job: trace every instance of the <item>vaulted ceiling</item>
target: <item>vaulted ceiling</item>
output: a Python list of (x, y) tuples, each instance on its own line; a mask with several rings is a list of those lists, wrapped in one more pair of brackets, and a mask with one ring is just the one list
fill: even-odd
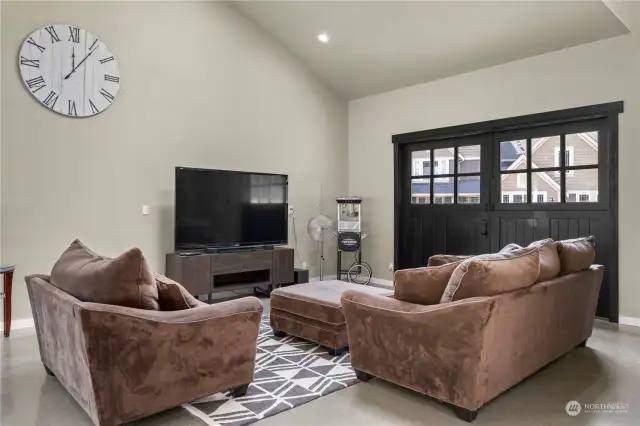
[[(250, 1), (233, 3), (233, 7), (262, 26), (310, 67), (314, 73), (346, 99), (353, 99), (492, 66), (581, 44), (624, 34), (629, 31), (603, 2), (597, 1), (426, 1), (414, 2), (392, 1)], [(317, 35), (323, 31), (331, 37), (325, 45), (317, 40)]]

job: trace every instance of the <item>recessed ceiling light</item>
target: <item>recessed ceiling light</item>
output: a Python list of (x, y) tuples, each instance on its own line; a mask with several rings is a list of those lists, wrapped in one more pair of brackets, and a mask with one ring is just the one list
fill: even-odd
[(317, 39), (322, 43), (328, 43), (330, 40), (330, 36), (326, 33), (324, 32), (317, 35)]

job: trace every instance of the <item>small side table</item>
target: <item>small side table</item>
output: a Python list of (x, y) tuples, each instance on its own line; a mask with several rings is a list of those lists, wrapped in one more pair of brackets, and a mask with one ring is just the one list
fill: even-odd
[(9, 338), (11, 326), (11, 306), (12, 284), (13, 273), (15, 269), (15, 266), (7, 266), (5, 267), (0, 267), (0, 275), (3, 275), (3, 279), (4, 285), (3, 293), (0, 294), (3, 299), (4, 305), (4, 336)]

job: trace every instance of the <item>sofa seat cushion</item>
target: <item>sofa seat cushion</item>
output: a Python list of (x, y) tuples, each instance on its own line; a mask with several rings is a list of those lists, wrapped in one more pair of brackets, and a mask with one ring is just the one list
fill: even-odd
[(442, 266), (451, 263), (456, 263), (469, 258), (473, 257), (473, 255), (448, 255), (434, 255), (429, 258), (427, 266), (431, 267), (436, 266)]
[(395, 274), (394, 279), (395, 286), (394, 291), (394, 299), (417, 304), (426, 305), (438, 304), (451, 277), (454, 271), (463, 260), (458, 261), (437, 266), (426, 267), (402, 270), (398, 270)]
[(539, 249), (540, 263), (540, 271), (539, 276), (536, 282), (548, 281), (555, 278), (560, 274), (561, 264), (555, 241), (550, 238), (533, 242), (527, 247), (536, 247)]
[(159, 273), (154, 273), (153, 275), (158, 289), (159, 303), (159, 307), (161, 311), (171, 311), (189, 309), (201, 306), (208, 306), (203, 302), (201, 302), (195, 298), (179, 283)]
[(540, 261), (537, 247), (528, 247), (499, 253), (476, 256), (461, 262), (454, 271), (439, 302), (444, 303), (467, 298), (481, 296), (491, 296), (530, 286), (538, 279)]
[(132, 248), (114, 259), (98, 255), (76, 239), (63, 253), (53, 267), (50, 280), (53, 285), (82, 301), (89, 302), (116, 305), (134, 308), (154, 310), (159, 310), (158, 291), (155, 280), (141, 251), (137, 248)]
[(556, 246), (561, 266), (560, 274), (563, 275), (582, 271), (588, 269), (595, 262), (595, 237), (592, 236), (588, 237), (557, 241)]
[(339, 325), (345, 323), (341, 303), (341, 296), (344, 291), (357, 289), (364, 292), (383, 295), (391, 295), (394, 291), (376, 287), (366, 286), (335, 280), (330, 280), (289, 286), (273, 290), (271, 294), (271, 309), (287, 312), (298, 316), (333, 325)]

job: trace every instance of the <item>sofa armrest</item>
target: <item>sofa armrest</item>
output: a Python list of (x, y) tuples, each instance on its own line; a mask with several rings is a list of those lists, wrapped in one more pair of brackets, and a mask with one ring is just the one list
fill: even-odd
[(252, 382), (258, 334), (263, 307), (254, 296), (217, 304), (179, 311), (162, 312), (91, 303), (81, 303), (76, 306), (76, 314), (80, 319), (87, 349), (87, 354), (99, 417), (106, 424), (118, 424), (160, 411), (221, 391)]
[(488, 321), (497, 306), (497, 299), (490, 297), (476, 297), (450, 303), (425, 306), (348, 290), (341, 298), (349, 337), (351, 362), (354, 368), (447, 402), (469, 409), (478, 409), (477, 388), (477, 379), (480, 367), (483, 342)]

